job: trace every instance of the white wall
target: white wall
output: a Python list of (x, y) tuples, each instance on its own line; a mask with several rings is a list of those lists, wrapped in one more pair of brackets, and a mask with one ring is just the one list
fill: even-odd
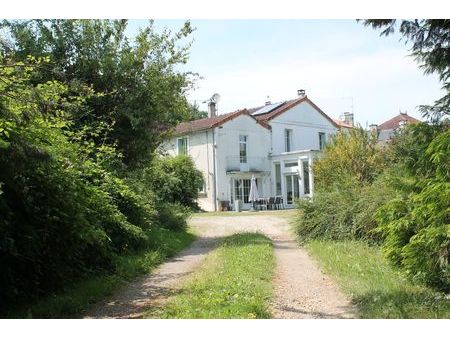
[(319, 132), (326, 132), (326, 139), (330, 138), (330, 134), (336, 133), (337, 129), (334, 125), (307, 102), (303, 102), (281, 114), (269, 122), (272, 128), (272, 150), (273, 154), (277, 154), (285, 152), (285, 129), (293, 129), (291, 151), (304, 150), (310, 149), (315, 150), (319, 150)]
[[(271, 169), (268, 157), (271, 145), (270, 132), (271, 131), (257, 123), (255, 119), (246, 115), (240, 115), (222, 126), (222, 128), (216, 128), (217, 138), (216, 142), (217, 146), (216, 150), (217, 160), (217, 177), (218, 181), (217, 198), (220, 200), (230, 200), (230, 176), (226, 174), (227, 168), (227, 162), (230, 157), (239, 159), (239, 135), (247, 135), (247, 149), (248, 163), (250, 168), (263, 166), (263, 170), (270, 171)], [(261, 195), (270, 194), (270, 179), (259, 180), (260, 184), (259, 191)]]

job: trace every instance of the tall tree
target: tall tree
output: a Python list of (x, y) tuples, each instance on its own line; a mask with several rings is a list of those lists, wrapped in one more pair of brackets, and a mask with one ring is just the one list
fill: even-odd
[(370, 19), (362, 21), (364, 25), (383, 30), (380, 34), (386, 36), (395, 32), (396, 27), (406, 41), (412, 43), (411, 53), (419, 63), (426, 74), (435, 73), (439, 75), (440, 80), (443, 84), (443, 88), (447, 94), (434, 102), (434, 105), (421, 105), (420, 109), (424, 116), (432, 121), (439, 121), (449, 116), (450, 112), (450, 20), (446, 19), (399, 20), (389, 19)]
[[(190, 43), (182, 42), (194, 31), (187, 21), (179, 32), (174, 33), (166, 29), (159, 33), (154, 28), (152, 20), (145, 27), (141, 29), (132, 42), (126, 36), (127, 20), (22, 20), (20, 21), (3, 21), (0, 26), (8, 33), (9, 38), (3, 38), (0, 42), (1, 53), (16, 61), (24, 60), (30, 55), (37, 57), (47, 57), (51, 60), (49, 66), (42, 69), (34, 79), (37, 84), (53, 80), (62, 81), (75, 89), (82, 84), (91, 86), (94, 91), (103, 94), (94, 96), (88, 102), (87, 109), (72, 116), (74, 128), (90, 128), (94, 125), (105, 125), (109, 144), (118, 145), (118, 149), (123, 155), (124, 163), (131, 166), (137, 166), (150, 159), (153, 152), (161, 140), (161, 136), (180, 121), (189, 118), (191, 109), (185, 97), (186, 91), (191, 87), (194, 77), (192, 73), (178, 71), (176, 67), (187, 62)], [(92, 135), (92, 139), (98, 144), (104, 142), (105, 138)]]

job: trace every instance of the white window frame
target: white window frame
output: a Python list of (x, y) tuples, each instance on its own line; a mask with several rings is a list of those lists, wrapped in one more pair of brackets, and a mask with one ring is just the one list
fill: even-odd
[(189, 137), (187, 136), (182, 136), (184, 137), (179, 137), (178, 136), (176, 145), (177, 149), (177, 155), (180, 155), (179, 142), (179, 140), (184, 139), (186, 140), (186, 153), (182, 155), (188, 156), (189, 154)]

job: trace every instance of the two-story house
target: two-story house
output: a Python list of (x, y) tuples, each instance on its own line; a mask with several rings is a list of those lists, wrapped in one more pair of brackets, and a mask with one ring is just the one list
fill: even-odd
[(259, 196), (282, 196), (286, 207), (292, 206), (294, 199), (306, 196), (312, 196), (314, 191), (314, 179), (311, 167), (316, 153), (322, 149), (328, 137), (342, 127), (351, 127), (353, 117), (350, 113), (346, 115), (347, 122), (332, 119), (327, 115), (306, 96), (303, 90), (298, 90), (298, 98), (278, 103), (266, 102), (265, 106), (249, 109), (245, 109), (222, 115), (216, 115), (215, 104), (210, 104), (209, 118), (182, 123), (177, 126), (174, 135), (161, 146), (168, 155), (186, 154), (192, 157), (197, 167), (203, 173), (205, 185), (198, 201), (201, 208), (208, 211), (218, 210), (221, 201), (228, 201), (232, 206), (237, 199), (243, 201), (243, 208), (247, 210), (251, 206), (248, 199), (252, 175), (256, 177)]

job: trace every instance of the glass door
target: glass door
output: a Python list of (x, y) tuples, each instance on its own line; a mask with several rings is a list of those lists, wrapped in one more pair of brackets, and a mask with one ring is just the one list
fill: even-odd
[(310, 194), (310, 190), (309, 173), (309, 164), (307, 160), (305, 161), (303, 161), (303, 175), (304, 189), (304, 193), (305, 195), (309, 195)]
[[(234, 179), (234, 200), (241, 200), (244, 208), (249, 208), (251, 207), (251, 203), (249, 201), (249, 196), (251, 184), (251, 179)], [(258, 187), (258, 179), (256, 179), (256, 184)]]
[(285, 176), (286, 190), (286, 197), (287, 204), (293, 204), (294, 198), (299, 198), (299, 177), (296, 173), (295, 175), (287, 175)]

